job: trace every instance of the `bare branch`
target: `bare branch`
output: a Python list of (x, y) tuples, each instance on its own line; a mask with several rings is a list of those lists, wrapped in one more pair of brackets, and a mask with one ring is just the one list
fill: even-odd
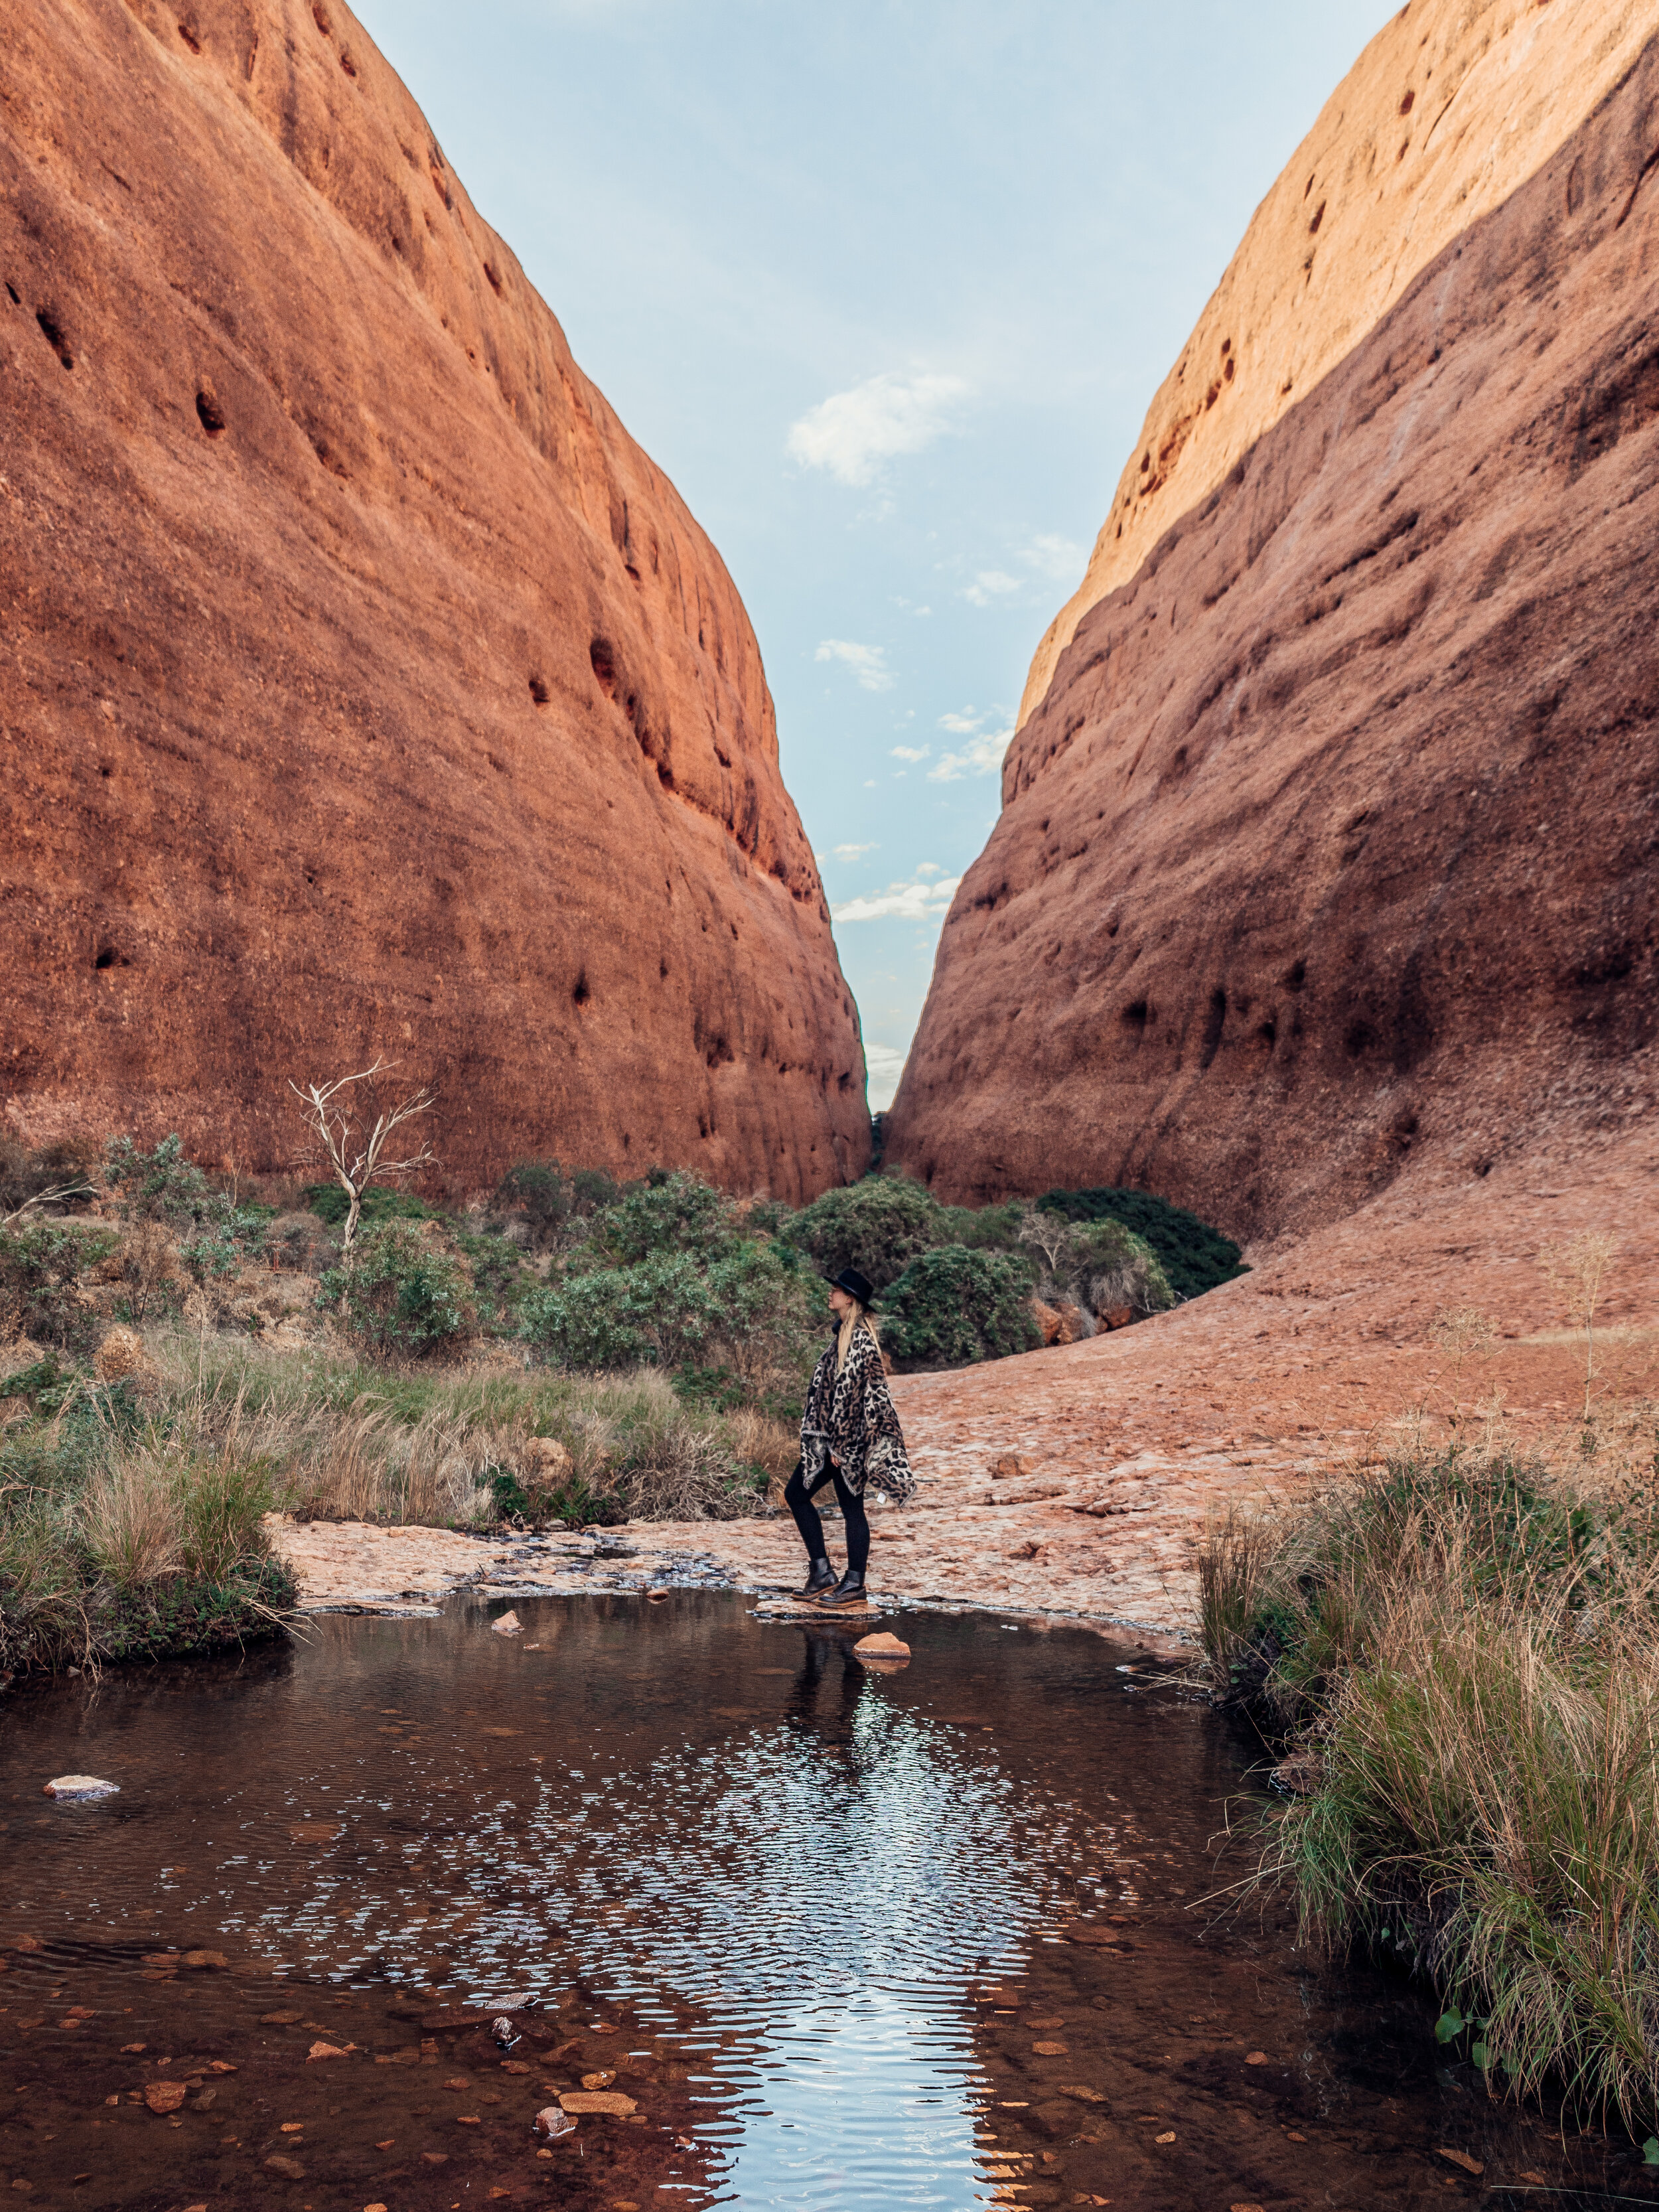
[(32, 1208), (66, 1200), (73, 1198), (94, 1195), (94, 1186), (84, 1180), (36, 1192), (14, 1211), (0, 1218), (0, 1230), (9, 1229)]

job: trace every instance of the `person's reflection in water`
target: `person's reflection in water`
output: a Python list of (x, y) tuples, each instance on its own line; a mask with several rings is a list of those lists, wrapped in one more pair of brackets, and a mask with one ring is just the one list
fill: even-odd
[[(805, 1627), (803, 1660), (785, 1708), (789, 1722), (819, 1736), (828, 1745), (850, 1748), (854, 1736), (854, 1717), (867, 1677), (845, 1637)], [(839, 1661), (838, 1693), (835, 1679)], [(830, 1678), (830, 1688), (824, 1690), (826, 1677)]]

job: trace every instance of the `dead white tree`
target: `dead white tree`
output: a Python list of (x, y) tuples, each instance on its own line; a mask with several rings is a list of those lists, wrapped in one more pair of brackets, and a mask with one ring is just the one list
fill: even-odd
[(1063, 1214), (1034, 1207), (1028, 1209), (1017, 1227), (1018, 1242), (1036, 1248), (1046, 1260), (1049, 1273), (1057, 1275), (1072, 1240), (1072, 1224)]
[[(378, 1060), (370, 1068), (322, 1083), (289, 1084), (301, 1103), (308, 1127), (316, 1135), (349, 1203), (342, 1243), (349, 1254), (361, 1216), (363, 1194), (372, 1183), (412, 1173), (436, 1161), (430, 1144), (422, 1139), (416, 1150), (398, 1158), (387, 1156), (391, 1140), (398, 1129), (434, 1107), (436, 1096), (425, 1087), (394, 1104), (382, 1104), (379, 1079), (392, 1073), (397, 1064)], [(370, 1086), (360, 1094), (357, 1085)]]

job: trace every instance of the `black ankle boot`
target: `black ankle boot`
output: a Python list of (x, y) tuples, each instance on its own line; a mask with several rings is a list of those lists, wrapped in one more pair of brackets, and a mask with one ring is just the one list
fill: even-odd
[(863, 1571), (848, 1567), (836, 1585), (819, 1600), (820, 1607), (827, 1608), (861, 1605), (867, 1601)]
[(802, 1598), (817, 1598), (831, 1588), (836, 1581), (834, 1570), (828, 1558), (818, 1558), (811, 1561), (808, 1579), (799, 1594)]

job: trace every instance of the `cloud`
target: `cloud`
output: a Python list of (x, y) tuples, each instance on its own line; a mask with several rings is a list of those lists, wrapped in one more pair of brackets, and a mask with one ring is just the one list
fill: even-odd
[(918, 866), (916, 873), (919, 878), (925, 878), (939, 874), (942, 872), (939, 864), (925, 863)]
[(819, 642), (814, 656), (817, 662), (839, 661), (853, 671), (860, 687), (878, 693), (893, 689), (897, 677), (885, 667), (885, 648), (832, 639)]
[(901, 745), (891, 749), (892, 756), (910, 763), (915, 763), (930, 757), (931, 747), (927, 745), (917, 748)]
[(960, 876), (933, 882), (919, 878), (914, 881), (890, 883), (882, 893), (861, 896), (831, 911), (835, 923), (890, 919), (915, 921), (933, 921), (942, 920), (960, 883)]
[(960, 595), (974, 605), (983, 607), (992, 604), (994, 599), (1018, 592), (1023, 587), (1021, 580), (1000, 570), (981, 571), (973, 582), (963, 588)]
[(837, 858), (846, 860), (855, 860), (868, 853), (879, 849), (878, 845), (873, 843), (848, 843), (836, 846), (834, 850)]
[(866, 1039), (864, 1047), (868, 1079), (868, 1100), (872, 1111), (883, 1111), (890, 1104), (902, 1075), (907, 1055), (904, 1051)]
[(986, 775), (999, 772), (1012, 732), (1011, 728), (973, 736), (961, 752), (947, 752), (941, 756), (936, 765), (928, 771), (927, 780), (944, 782), (960, 780), (966, 775)]
[(959, 712), (949, 712), (939, 717), (939, 726), (954, 735), (969, 735), (975, 732), (981, 727), (986, 717), (969, 707)]
[(1055, 580), (1067, 580), (1080, 574), (1086, 564), (1089, 548), (1051, 532), (1036, 536), (1020, 550), (1019, 557), (1027, 564)]
[(955, 416), (970, 386), (959, 377), (931, 372), (906, 375), (889, 372), (823, 401), (797, 421), (788, 433), (786, 447), (789, 458), (805, 466), (825, 469), (847, 486), (865, 487), (875, 481), (882, 463), (894, 456), (918, 452), (954, 427)]

